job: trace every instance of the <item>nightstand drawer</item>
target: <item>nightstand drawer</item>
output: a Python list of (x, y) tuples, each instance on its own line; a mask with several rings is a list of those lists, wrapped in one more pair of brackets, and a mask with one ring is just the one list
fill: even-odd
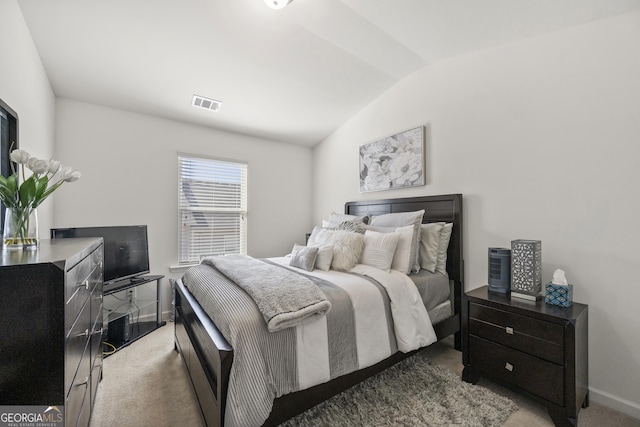
[(482, 374), (516, 386), (558, 405), (564, 405), (564, 367), (557, 365), (501, 345), (473, 336), (469, 336), (469, 349), (470, 357), (469, 364), (473, 369)]
[(564, 325), (552, 323), (495, 309), (474, 303), (469, 303), (469, 333), (522, 351), (540, 357), (558, 364), (564, 364)]

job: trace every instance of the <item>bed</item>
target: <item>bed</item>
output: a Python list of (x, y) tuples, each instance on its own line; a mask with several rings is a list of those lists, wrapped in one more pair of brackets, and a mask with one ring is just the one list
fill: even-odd
[[(181, 279), (176, 285), (175, 296), (176, 315), (175, 320), (175, 349), (180, 352), (192, 383), (207, 427), (224, 426), (230, 376), (234, 361), (234, 349), (203, 307)], [(422, 224), (445, 223), (452, 224), (446, 259), (446, 272), (449, 290), (445, 303), (433, 303), (428, 312), (436, 320), (432, 321), (436, 339), (440, 340), (453, 335), (455, 347), (460, 350), (460, 311), (463, 286), (462, 215), (462, 194), (349, 202), (345, 204), (345, 215), (374, 217), (392, 213), (423, 211)], [(379, 372), (421, 349), (406, 352), (396, 351), (388, 357), (373, 364), (298, 391), (294, 391), (275, 398), (268, 417), (263, 425), (277, 425)], [(424, 279), (418, 274), (410, 274), (415, 284)], [(237, 358), (236, 363), (245, 363), (244, 359)], [(425, 300), (425, 306), (430, 303)]]

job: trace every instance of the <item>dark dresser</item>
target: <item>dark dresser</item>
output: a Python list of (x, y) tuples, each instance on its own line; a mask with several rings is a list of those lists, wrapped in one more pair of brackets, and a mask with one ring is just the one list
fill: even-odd
[(463, 354), (463, 380), (474, 383), (484, 377), (510, 388), (546, 406), (550, 416), (557, 426), (573, 426), (577, 424), (579, 409), (589, 405), (588, 378), (588, 305), (576, 303), (567, 308), (546, 304), (543, 299), (534, 302), (491, 292), (485, 286), (466, 293), (463, 299), (462, 318)]
[(42, 240), (37, 251), (3, 251), (0, 266), (0, 390), (0, 405), (23, 406), (40, 405), (53, 406), (64, 415), (65, 426), (88, 426), (92, 407), (102, 372), (102, 326), (103, 246), (101, 238)]

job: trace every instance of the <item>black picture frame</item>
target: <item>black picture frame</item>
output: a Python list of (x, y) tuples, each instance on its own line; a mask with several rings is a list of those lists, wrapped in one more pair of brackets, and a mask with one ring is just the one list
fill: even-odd
[[(14, 149), (18, 148), (19, 144), (18, 137), (18, 114), (0, 98), (0, 173), (6, 177), (12, 174), (15, 166), (12, 167), (10, 159), (10, 152)], [(0, 235), (4, 227), (5, 205), (0, 200)]]

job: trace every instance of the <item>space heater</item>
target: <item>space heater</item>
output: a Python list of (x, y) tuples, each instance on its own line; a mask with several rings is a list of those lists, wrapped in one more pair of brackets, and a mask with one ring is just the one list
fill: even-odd
[(489, 291), (506, 294), (510, 292), (511, 280), (511, 250), (504, 248), (488, 248), (488, 279)]

